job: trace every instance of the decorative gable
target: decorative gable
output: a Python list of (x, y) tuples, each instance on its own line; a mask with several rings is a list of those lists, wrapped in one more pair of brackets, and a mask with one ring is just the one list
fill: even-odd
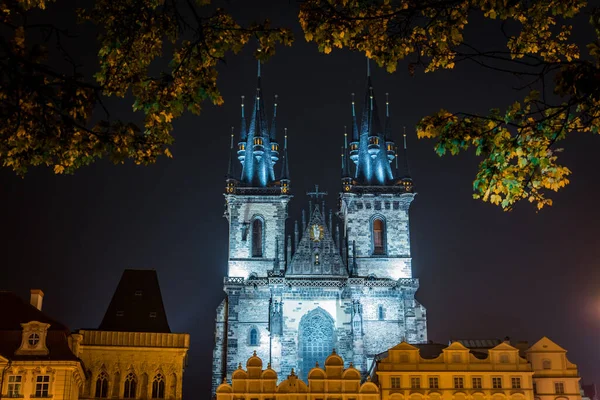
[(22, 333), (22, 341), (20, 347), (15, 352), (16, 355), (48, 355), (49, 351), (46, 345), (47, 331), (51, 324), (35, 321), (30, 321), (30, 322), (21, 324), (23, 330)]

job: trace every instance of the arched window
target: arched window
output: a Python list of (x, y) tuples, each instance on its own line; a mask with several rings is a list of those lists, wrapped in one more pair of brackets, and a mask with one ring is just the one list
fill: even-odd
[(383, 220), (379, 218), (375, 218), (372, 223), (373, 247), (373, 254), (378, 254), (380, 255), (385, 254), (385, 225)]
[(306, 381), (308, 373), (315, 365), (317, 361), (322, 366), (325, 360), (331, 353), (334, 347), (334, 321), (330, 314), (321, 308), (317, 308), (304, 315), (300, 320), (298, 338), (299, 336), (299, 352), (300, 356), (299, 365), (300, 369), (299, 374)]
[(165, 396), (165, 383), (164, 378), (162, 374), (158, 373), (154, 378), (152, 385), (152, 398), (157, 399), (163, 399)]
[(263, 222), (260, 218), (255, 218), (252, 224), (252, 257), (263, 257)]
[(551, 369), (551, 361), (547, 359), (544, 359), (543, 362), (543, 369)]
[(379, 305), (378, 308), (378, 319), (380, 320), (384, 320), (384, 309), (382, 305)]
[(108, 396), (108, 376), (105, 372), (101, 372), (98, 377), (96, 381), (95, 396), (97, 398), (107, 398)]
[(258, 346), (259, 344), (258, 336), (258, 332), (256, 328), (252, 328), (250, 331), (249, 336), (249, 344), (252, 346)]
[(136, 398), (137, 379), (134, 373), (130, 373), (126, 376), (124, 384), (124, 398)]

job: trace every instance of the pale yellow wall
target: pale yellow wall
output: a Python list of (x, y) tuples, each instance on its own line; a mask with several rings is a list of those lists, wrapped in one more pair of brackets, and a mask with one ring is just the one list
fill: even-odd
[(165, 382), (165, 399), (178, 400), (182, 398), (182, 379), (187, 352), (189, 348), (189, 334), (119, 332), (91, 331), (78, 331), (82, 336), (82, 340), (78, 347), (79, 357), (83, 360), (88, 376), (81, 398), (94, 398), (96, 381), (100, 373), (104, 371), (108, 376), (108, 388), (109, 398), (123, 398), (125, 377), (132, 371), (137, 377), (137, 388), (136, 399), (150, 399), (152, 392), (152, 382), (157, 373), (163, 374)]
[(49, 390), (49, 396), (54, 400), (77, 400), (79, 397), (79, 392), (84, 383), (82, 370), (79, 362), (73, 361), (12, 361), (10, 364), (4, 360), (0, 359), (0, 370), (5, 371), (1, 389), (3, 398), (6, 398), (8, 392), (9, 376), (14, 375), (18, 375), (22, 376), (21, 389), (21, 395), (26, 398), (34, 397), (36, 388), (36, 377), (39, 375), (49, 375), (50, 379)]
[[(536, 388), (536, 399), (543, 400), (581, 400), (580, 386), (579, 382), (580, 378), (578, 373), (577, 366), (569, 361), (566, 356), (566, 350), (562, 348), (548, 338), (544, 337), (530, 348), (527, 352), (527, 359), (532, 364), (534, 372), (533, 378)], [(564, 389), (564, 394), (557, 393), (555, 383), (563, 383)], [(549, 367), (544, 361), (549, 361)]]

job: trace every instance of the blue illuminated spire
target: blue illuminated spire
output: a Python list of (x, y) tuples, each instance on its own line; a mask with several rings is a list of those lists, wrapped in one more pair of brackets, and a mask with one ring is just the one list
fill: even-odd
[[(249, 127), (247, 131), (244, 149), (245, 153), (241, 159), (243, 166), (241, 181), (243, 187), (265, 187), (276, 180), (275, 178), (273, 166), (278, 159), (278, 147), (276, 142), (271, 143), (268, 124), (265, 110), (261, 84), (261, 68), (260, 61), (258, 61), (257, 84), (254, 106)], [(273, 133), (275, 131), (274, 120), (272, 124)], [(242, 142), (239, 147), (242, 148)]]
[(228, 169), (227, 178), (230, 179), (235, 178), (235, 165), (234, 158), (235, 160), (234, 139), (234, 128), (232, 125), (231, 130), (230, 149), (230, 153)]
[(390, 126), (389, 102), (386, 98), (386, 123), (385, 130), (382, 126), (371, 77), (369, 61), (367, 59), (367, 85), (360, 124), (360, 131), (353, 131), (353, 135), (359, 140), (350, 144), (350, 157), (356, 165), (355, 179), (357, 184), (365, 186), (383, 186), (392, 184), (394, 178), (390, 164), (395, 156), (395, 146), (390, 137), (391, 124)]

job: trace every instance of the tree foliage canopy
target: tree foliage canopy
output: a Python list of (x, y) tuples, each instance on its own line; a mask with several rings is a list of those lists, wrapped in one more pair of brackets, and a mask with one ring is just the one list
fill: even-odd
[[(435, 151), (440, 155), (457, 154), (462, 150), (473, 149), (482, 158), (478, 173), (473, 183), (474, 197), (498, 205), (509, 211), (518, 200), (526, 199), (540, 208), (552, 204), (547, 191), (557, 191), (569, 183), (570, 170), (559, 163), (557, 143), (573, 132), (598, 132), (600, 123), (600, 13), (594, 9), (590, 14), (590, 23), (594, 26), (596, 35), (587, 46), (587, 54), (582, 58), (580, 48), (570, 40), (571, 26), (567, 22), (585, 8), (586, 2), (582, 0), (418, 0), (389, 0), (375, 1), (353, 0), (309, 0), (303, 3), (299, 18), (307, 40), (316, 42), (320, 51), (328, 54), (335, 48), (346, 48), (362, 52), (390, 72), (395, 71), (400, 60), (407, 59), (411, 73), (420, 66), (427, 72), (454, 68), (457, 63), (471, 61), (482, 67), (518, 77), (525, 83), (519, 88), (520, 100), (491, 109), (487, 115), (478, 115), (461, 110), (451, 111), (443, 109), (436, 113), (422, 118), (417, 126), (418, 137), (436, 139)], [(503, 49), (478, 48), (465, 35), (465, 28), (470, 19), (479, 15), (486, 19), (499, 21), (499, 33), (506, 43)]]
[[(272, 55), (276, 44), (292, 44), (291, 30), (270, 28), (269, 21), (243, 28), (223, 9), (213, 8), (204, 0), (95, 0), (93, 7), (79, 11), (80, 20), (96, 24), (99, 31), (99, 69), (92, 82), (86, 80), (76, 62), (63, 44), (70, 34), (56, 25), (31, 22), (33, 12), (45, 9), (50, 0), (0, 0), (0, 22), (5, 30), (12, 33), (12, 37), (0, 36), (1, 68), (0, 105), (0, 157), (3, 166), (11, 168), (22, 176), (30, 166), (44, 165), (52, 167), (56, 173), (69, 173), (105, 155), (117, 163), (131, 158), (137, 164), (153, 163), (159, 155), (171, 156), (168, 145), (172, 143), (172, 122), (187, 110), (198, 114), (204, 99), (221, 105), (222, 99), (216, 84), (217, 74), (216, 65), (229, 52), (238, 53), (253, 37), (259, 41), (256, 58), (265, 59)], [(145, 112), (143, 126), (113, 118), (102, 100), (107, 96), (123, 97), (130, 94), (134, 97), (133, 109)], [(71, 64), (70, 71), (57, 71), (48, 60), (48, 45), (58, 46), (61, 56)], [(151, 73), (151, 63), (167, 58), (169, 64), (157, 74)], [(92, 113), (97, 106), (102, 110), (102, 117), (92, 124)], [(41, 33), (43, 40), (37, 39)]]
[[(57, 173), (69, 173), (104, 156), (119, 164), (128, 158), (139, 164), (153, 163), (160, 155), (171, 156), (172, 122), (187, 110), (199, 114), (204, 99), (221, 105), (216, 66), (230, 52), (238, 53), (253, 37), (260, 43), (255, 57), (264, 60), (274, 53), (276, 44), (290, 45), (293, 39), (290, 29), (271, 27), (269, 21), (242, 27), (225, 10), (213, 7), (208, 0), (94, 0), (92, 7), (78, 11), (81, 22), (95, 24), (99, 33), (99, 68), (92, 81), (82, 75), (81, 69), (63, 45), (70, 33), (50, 23), (40, 23), (32, 15), (41, 13), (52, 0), (0, 0), (0, 24), (9, 35), (0, 36), (1, 71), (0, 98), (0, 157), (2, 164), (22, 176), (31, 166), (49, 166)], [(345, 48), (361, 52), (392, 73), (404, 59), (412, 73), (421, 68), (426, 72), (453, 68), (459, 63), (469, 61), (490, 69), (518, 77), (523, 81), (514, 104), (502, 104), (482, 116), (463, 110), (442, 110), (421, 119), (417, 126), (418, 137), (436, 139), (435, 151), (440, 155), (472, 149), (482, 158), (473, 186), (475, 197), (510, 210), (517, 201), (527, 199), (539, 208), (552, 204), (548, 191), (556, 191), (569, 183), (570, 169), (560, 164), (558, 143), (571, 132), (598, 132), (600, 117), (600, 12), (593, 10), (589, 16), (597, 37), (591, 38), (584, 53), (570, 38), (572, 18), (585, 10), (584, 0), (305, 0), (298, 15), (306, 40), (315, 42), (321, 52), (329, 53), (335, 48)], [(501, 49), (478, 48), (465, 35), (465, 27), (474, 18), (495, 19), (505, 44)], [(123, 97), (133, 95), (133, 109), (144, 113), (143, 125), (114, 119), (102, 100), (109, 96)], [(70, 68), (58, 70), (49, 62), (48, 46), (58, 49)]]

